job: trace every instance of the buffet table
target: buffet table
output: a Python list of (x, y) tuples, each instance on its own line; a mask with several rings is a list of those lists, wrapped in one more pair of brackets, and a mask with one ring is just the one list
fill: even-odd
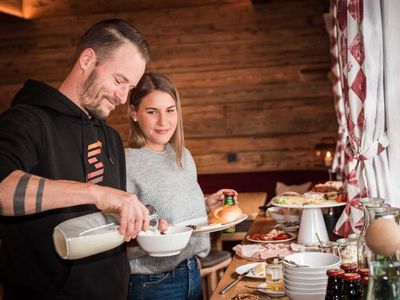
[[(246, 277), (240, 281), (233, 287), (223, 295), (219, 295), (219, 291), (232, 281), (237, 278), (236, 268), (242, 265), (255, 262), (254, 261), (242, 258), (235, 254), (232, 261), (226, 270), (210, 300), (230, 299), (240, 293), (244, 293), (256, 295), (263, 299), (270, 299), (268, 296), (260, 292), (254, 288), (265, 281)], [(265, 216), (265, 211), (260, 211), (260, 212), (254, 221), (247, 234), (268, 232), (273, 229), (272, 227), (277, 224), (275, 221), (270, 218)], [(285, 300), (290, 298), (286, 297), (273, 298), (276, 299)], [(244, 239), (243, 244), (252, 243)], [(254, 287), (253, 289), (246, 286)]]

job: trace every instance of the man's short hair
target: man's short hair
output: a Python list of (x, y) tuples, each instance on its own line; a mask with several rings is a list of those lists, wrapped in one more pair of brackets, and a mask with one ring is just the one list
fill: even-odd
[(123, 20), (119, 19), (108, 19), (95, 24), (84, 33), (79, 42), (76, 50), (75, 61), (79, 58), (80, 54), (87, 48), (91, 48), (95, 51), (98, 63), (102, 62), (110, 57), (114, 50), (127, 43), (133, 43), (147, 63), (150, 59), (150, 49), (148, 43), (140, 32), (130, 24)]

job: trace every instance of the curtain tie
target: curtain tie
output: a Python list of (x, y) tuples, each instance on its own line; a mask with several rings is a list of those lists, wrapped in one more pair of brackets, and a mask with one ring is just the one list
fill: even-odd
[(389, 144), (389, 140), (387, 136), (386, 132), (376, 140), (367, 146), (362, 148), (355, 151), (352, 148), (351, 151), (352, 155), (351, 156), (355, 159), (359, 161), (362, 161), (373, 158), (378, 155), (382, 152), (387, 148)]

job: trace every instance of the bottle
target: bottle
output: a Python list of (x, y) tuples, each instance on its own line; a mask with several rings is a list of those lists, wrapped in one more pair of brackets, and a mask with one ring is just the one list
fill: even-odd
[[(400, 299), (400, 262), (398, 261), (400, 257), (400, 250), (398, 250), (393, 255), (385, 256), (376, 254), (368, 248), (367, 244), (367, 256), (369, 268), (369, 279), (367, 300), (396, 300)], [(374, 218), (384, 218), (395, 222), (398, 217), (399, 211), (389, 210), (385, 212), (377, 212)]]
[(360, 269), (358, 273), (360, 274), (361, 278), (361, 299), (363, 300), (367, 300), (368, 292), (368, 286), (369, 276), (368, 278), (369, 273), (369, 269), (365, 268), (361, 269)]
[[(57, 253), (61, 258), (69, 260), (79, 259), (110, 250), (122, 244), (125, 240), (124, 236), (119, 233), (119, 220), (117, 215), (109, 213), (96, 212), (67, 220), (61, 223), (54, 228), (53, 235), (53, 241)], [(158, 230), (158, 216), (155, 209), (150, 205), (145, 205), (149, 210), (149, 220), (150, 218), (149, 230)]]
[(356, 273), (345, 273), (342, 278), (343, 280), (342, 300), (359, 300), (361, 297), (360, 281), (361, 277), (360, 274)]
[[(224, 206), (235, 206), (234, 195), (236, 194), (233, 192), (227, 191), (223, 193), (224, 197)], [(234, 225), (225, 230), (224, 232), (230, 233), (234, 233), (236, 230)]]
[(359, 269), (368, 268), (366, 253), (365, 233), (374, 215), (374, 210), (380, 208), (384, 203), (384, 198), (379, 198), (369, 197), (367, 198), (361, 198), (359, 201), (363, 208), (364, 215), (363, 226), (358, 237), (357, 244), (357, 261)]
[(341, 300), (342, 292), (342, 277), (345, 273), (344, 270), (340, 269), (328, 269), (327, 271), (328, 281), (326, 293), (325, 300)]
[(340, 269), (341, 269), (346, 273), (357, 273), (358, 271), (358, 265), (354, 263), (343, 263), (342, 265), (341, 263)]

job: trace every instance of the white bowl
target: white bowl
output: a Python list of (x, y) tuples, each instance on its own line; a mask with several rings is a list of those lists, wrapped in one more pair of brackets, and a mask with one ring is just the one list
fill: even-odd
[[(306, 271), (302, 272), (303, 268), (299, 269), (287, 269), (285, 266), (283, 270), (284, 273), (289, 275), (294, 276), (301, 278), (307, 278), (311, 279), (320, 278), (327, 278), (326, 271), (325, 269), (321, 270), (309, 270), (307, 273)], [(340, 267), (340, 264), (336, 264), (338, 265), (335, 265), (331, 268), (335, 269)]]
[[(340, 263), (340, 258), (337, 256), (329, 253), (315, 252), (303, 252), (301, 253), (297, 253), (286, 256), (283, 262), (285, 269), (289, 270), (293, 270), (294, 272), (298, 272), (311, 273), (320, 273), (325, 271), (331, 268), (336, 268)], [(291, 261), (300, 265), (304, 265), (309, 267), (300, 268), (290, 263), (285, 261)]]
[(297, 281), (293, 281), (285, 278), (284, 280), (285, 286), (293, 287), (297, 288), (308, 289), (316, 290), (314, 289), (326, 289), (327, 285), (327, 280), (323, 280), (319, 282), (321, 283), (309, 283), (302, 281), (303, 282)]
[(168, 228), (165, 235), (150, 235), (148, 231), (139, 233), (136, 239), (140, 247), (147, 252), (151, 256), (160, 257), (167, 256), (171, 256), (179, 254), (181, 250), (185, 248), (188, 243), (192, 233), (193, 229), (185, 226), (173, 226)]
[(322, 288), (303, 287), (297, 287), (286, 284), (285, 285), (285, 289), (290, 291), (304, 293), (325, 293), (326, 291), (326, 286), (325, 286)]
[(300, 218), (299, 211), (298, 209), (290, 209), (278, 207), (271, 207), (266, 210), (271, 217), (273, 219), (277, 222), (299, 222)]
[(284, 276), (285, 279), (296, 282), (300, 283), (313, 284), (317, 284), (326, 283), (328, 279), (328, 278), (325, 274), (325, 277), (308, 278), (304, 277), (297, 277), (290, 274), (285, 273)]
[(287, 289), (285, 289), (285, 291), (288, 297), (292, 300), (324, 300), (325, 298), (325, 293), (327, 292), (319, 293), (308, 293), (294, 292)]

